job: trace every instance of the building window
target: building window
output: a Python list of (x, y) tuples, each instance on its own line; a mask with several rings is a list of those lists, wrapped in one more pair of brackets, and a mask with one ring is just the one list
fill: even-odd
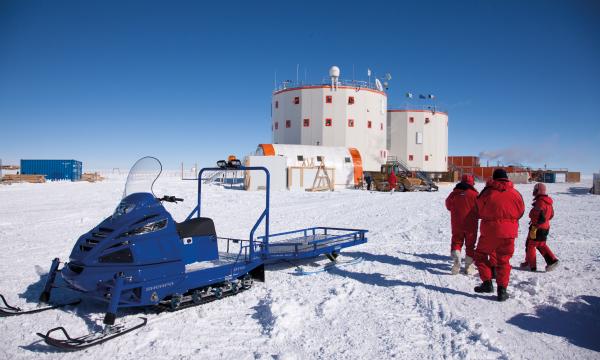
[(383, 123), (380, 123), (380, 130), (383, 130)]
[(303, 126), (305, 127), (309, 127), (310, 125), (310, 120), (308, 119), (303, 119)]
[(354, 127), (354, 119), (348, 119), (348, 127)]
[(286, 120), (285, 125), (286, 128), (291, 128), (291, 120)]
[(429, 156), (427, 155), (425, 155), (425, 161), (428, 161), (429, 160)]
[(332, 102), (332, 96), (326, 96), (325, 102), (331, 104)]
[(322, 156), (317, 156), (316, 158), (318, 162), (322, 162)]
[(409, 117), (409, 123), (414, 123), (414, 117)]
[(409, 161), (413, 161), (413, 155), (409, 155), (408, 159)]
[(327, 118), (326, 120), (325, 118), (325, 126), (327, 127), (331, 127), (332, 125), (332, 120), (331, 118)]
[(304, 161), (303, 155), (298, 155), (297, 157), (297, 161)]
[(278, 128), (278, 122), (275, 122), (275, 130), (279, 129)]
[(368, 120), (367, 122), (367, 126), (368, 128), (372, 128), (372, 121)]
[(429, 118), (425, 118), (425, 124), (427, 124), (431, 121), (430, 120)]
[(275, 108), (278, 108), (278, 101), (275, 101)]
[(300, 105), (300, 97), (294, 97), (294, 104), (298, 105), (299, 103)]
[(351, 162), (351, 158), (349, 157), (345, 157), (345, 163), (350, 163)]
[(355, 100), (353, 96), (349, 96), (348, 99), (348, 103), (349, 105), (353, 105), (355, 102)]

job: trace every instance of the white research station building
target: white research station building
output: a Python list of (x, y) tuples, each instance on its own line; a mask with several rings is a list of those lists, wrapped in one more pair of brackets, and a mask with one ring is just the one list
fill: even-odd
[(340, 69), (333, 65), (329, 72), (329, 78), (318, 84), (290, 85), (287, 81), (273, 92), (271, 105), (272, 117), (272, 144), (259, 144), (252, 162), (254, 166), (259, 163), (257, 156), (272, 156), (285, 158), (277, 161), (286, 168), (287, 188), (294, 188), (290, 168), (310, 167), (322, 162), (325, 166), (335, 169), (335, 187), (352, 187), (359, 184), (365, 172), (377, 172), (391, 158), (401, 161), (411, 170), (428, 172), (432, 177), (448, 171), (448, 114), (434, 109), (388, 109), (388, 96), (377, 78), (374, 83), (352, 80), (340, 80)]

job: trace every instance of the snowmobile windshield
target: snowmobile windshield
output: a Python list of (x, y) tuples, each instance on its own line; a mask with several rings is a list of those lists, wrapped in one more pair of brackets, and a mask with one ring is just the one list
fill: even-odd
[(123, 198), (135, 193), (150, 193), (154, 195), (153, 190), (153, 186), (160, 175), (162, 171), (162, 164), (157, 158), (151, 157), (143, 157), (136, 162), (131, 169), (128, 175), (123, 196)]

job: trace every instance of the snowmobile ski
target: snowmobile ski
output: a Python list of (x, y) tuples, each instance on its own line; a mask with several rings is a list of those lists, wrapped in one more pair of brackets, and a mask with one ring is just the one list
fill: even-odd
[[(108, 341), (142, 327), (146, 325), (148, 319), (141, 317), (141, 323), (129, 328), (122, 325), (109, 326), (105, 332), (100, 332), (92, 333), (75, 338), (71, 337), (63, 326), (51, 329), (45, 334), (37, 333), (38, 336), (42, 337), (47, 344), (65, 351), (75, 351), (91, 347)], [(170, 300), (162, 302), (156, 306), (156, 313), (169, 312), (173, 312), (204, 304), (227, 297), (232, 296), (251, 288), (252, 284), (252, 280), (248, 277), (237, 282), (229, 282), (213, 287), (210, 286), (196, 291), (190, 295), (182, 296), (173, 296)], [(51, 336), (52, 333), (57, 331), (63, 333), (65, 339), (58, 339)]]
[(301, 266), (296, 267), (296, 268), (292, 274), (297, 275), (310, 275), (320, 273), (334, 268), (338, 268), (342, 267), (356, 264), (362, 262), (364, 258), (361, 257), (346, 261), (339, 261), (331, 262), (319, 267), (312, 268), (308, 268)]
[[(140, 316), (141, 322), (133, 327), (126, 327), (122, 325), (111, 326), (102, 332), (89, 333), (89, 334), (78, 337), (72, 338), (68, 333), (64, 327), (59, 327), (51, 329), (45, 334), (37, 333), (47, 344), (56, 348), (67, 351), (76, 351), (88, 348), (93, 346), (98, 345), (131, 332), (140, 328), (147, 324), (147, 319)], [(57, 331), (62, 332), (65, 338), (64, 339), (60, 339), (52, 337), (51, 334)]]
[(9, 305), (3, 295), (0, 294), (0, 299), (3, 304), (0, 308), (0, 317), (6, 317), (37, 313), (49, 310), (60, 308), (67, 306), (76, 305), (82, 301), (80, 299), (66, 303), (60, 304), (50, 305), (36, 308), (28, 310), (24, 310), (18, 307), (13, 306)]

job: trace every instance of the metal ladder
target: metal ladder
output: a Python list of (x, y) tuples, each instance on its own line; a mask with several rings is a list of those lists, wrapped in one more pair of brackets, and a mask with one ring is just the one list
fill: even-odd
[(225, 174), (225, 170), (221, 170), (217, 171), (213, 171), (209, 172), (203, 176), (201, 180), (202, 180), (204, 184), (219, 182), (220, 180), (222, 175)]

